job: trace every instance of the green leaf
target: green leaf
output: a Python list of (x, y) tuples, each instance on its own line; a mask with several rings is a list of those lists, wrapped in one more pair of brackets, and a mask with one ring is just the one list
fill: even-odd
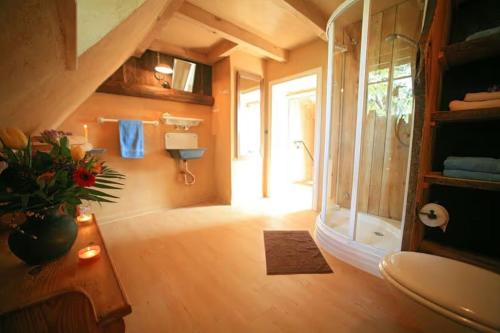
[(108, 194), (104, 192), (100, 191), (90, 188), (86, 188), (86, 191), (92, 195), (106, 197), (115, 198), (119, 198), (119, 197)]
[(117, 187), (103, 184), (99, 183), (96, 182), (93, 186), (94, 187), (105, 189), (110, 189), (119, 190), (123, 189), (121, 187)]
[(62, 138), (61, 136), (59, 143), (61, 148), (65, 147), (68, 148), (69, 141), (67, 136), (63, 136)]
[(123, 186), (124, 184), (119, 182), (107, 180), (103, 179), (98, 176), (96, 178), (96, 182), (106, 184), (110, 184), (121, 185)]
[(70, 196), (65, 199), (65, 201), (66, 203), (74, 205), (78, 205), (82, 203), (80, 199), (72, 196)]
[(117, 202), (113, 201), (107, 199), (92, 195), (88, 194), (84, 196), (83, 195), (82, 199), (93, 201), (100, 202), (115, 203)]
[(30, 195), (28, 194), (22, 194), (21, 197), (21, 206), (24, 208), (26, 208), (28, 205)]

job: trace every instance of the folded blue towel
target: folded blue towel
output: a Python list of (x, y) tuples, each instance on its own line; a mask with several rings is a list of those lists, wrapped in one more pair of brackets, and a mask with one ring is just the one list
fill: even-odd
[(461, 170), (477, 172), (489, 173), (500, 174), (500, 159), (491, 158), (483, 157), (461, 157), (449, 156), (444, 162), (444, 168), (452, 170)]
[(142, 121), (134, 120), (119, 120), (119, 132), (120, 142), (121, 156), (124, 158), (144, 158), (144, 140), (143, 125)]
[(444, 169), (443, 174), (444, 176), (448, 177), (468, 179), (476, 180), (491, 181), (496, 181), (500, 182), (500, 174), (469, 171), (463, 170), (456, 170)]

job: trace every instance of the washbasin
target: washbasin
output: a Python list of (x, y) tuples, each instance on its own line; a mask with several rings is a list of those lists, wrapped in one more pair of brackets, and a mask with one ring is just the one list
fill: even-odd
[(206, 150), (206, 148), (179, 148), (175, 149), (166, 149), (170, 154), (173, 158), (179, 159), (186, 160), (200, 159), (203, 155)]

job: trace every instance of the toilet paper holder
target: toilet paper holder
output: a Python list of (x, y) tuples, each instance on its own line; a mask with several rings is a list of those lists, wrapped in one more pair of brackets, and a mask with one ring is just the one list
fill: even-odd
[(429, 227), (439, 227), (445, 233), (449, 220), (449, 214), (446, 209), (446, 208), (438, 204), (434, 203), (427, 203), (419, 209), (418, 213), (419, 219), (423, 224)]

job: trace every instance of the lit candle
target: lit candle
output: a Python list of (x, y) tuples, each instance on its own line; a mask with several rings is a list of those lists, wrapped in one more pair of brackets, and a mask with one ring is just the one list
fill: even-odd
[(94, 219), (93, 218), (92, 214), (85, 214), (85, 213), (77, 216), (77, 222), (85, 224), (90, 222)]
[(88, 128), (87, 124), (84, 124), (83, 127), (84, 131), (85, 143), (89, 142), (88, 141)]
[(88, 246), (83, 248), (78, 251), (78, 256), (81, 262), (88, 262), (98, 258), (100, 256), (100, 252), (101, 252), (100, 246), (96, 245), (90, 245)]

